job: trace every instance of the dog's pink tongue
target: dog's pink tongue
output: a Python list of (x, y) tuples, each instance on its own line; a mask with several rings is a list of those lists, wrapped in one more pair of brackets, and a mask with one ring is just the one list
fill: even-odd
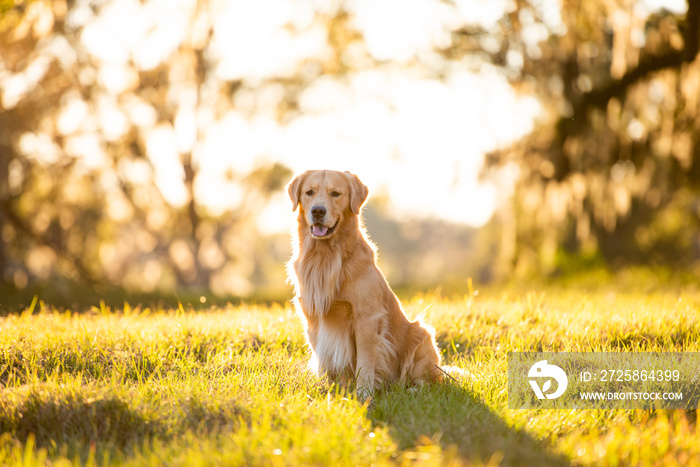
[(323, 226), (315, 225), (313, 227), (313, 234), (317, 236), (322, 236), (326, 235), (328, 228)]

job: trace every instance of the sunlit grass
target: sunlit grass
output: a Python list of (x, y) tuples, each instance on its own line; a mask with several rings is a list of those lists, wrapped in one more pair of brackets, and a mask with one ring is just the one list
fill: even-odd
[(700, 465), (700, 440), (695, 411), (585, 410), (508, 410), (506, 353), (513, 350), (572, 351), (700, 351), (699, 295), (692, 291), (622, 289), (545, 286), (531, 289), (492, 289), (450, 300), (432, 294), (403, 301), (409, 316), (423, 314), (436, 328), (445, 363), (463, 368), (469, 376), (440, 385), (415, 389), (390, 386), (370, 401), (360, 401), (342, 388), (323, 382), (305, 368), (308, 356), (300, 323), (288, 306), (232, 306), (199, 310), (157, 310), (127, 306), (115, 311), (98, 305), (90, 313), (59, 312), (37, 301), (22, 314), (0, 319), (0, 433), (0, 465), (88, 464), (167, 465), (249, 465), (272, 464), (359, 465), (423, 462), (429, 465), (458, 464), (553, 465)]

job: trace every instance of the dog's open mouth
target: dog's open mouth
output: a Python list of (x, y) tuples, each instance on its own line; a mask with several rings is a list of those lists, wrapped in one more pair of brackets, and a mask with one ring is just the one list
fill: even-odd
[(311, 233), (316, 237), (326, 237), (330, 235), (334, 231), (338, 224), (339, 220), (338, 220), (333, 227), (329, 228), (324, 226), (320, 224), (315, 224), (310, 227)]

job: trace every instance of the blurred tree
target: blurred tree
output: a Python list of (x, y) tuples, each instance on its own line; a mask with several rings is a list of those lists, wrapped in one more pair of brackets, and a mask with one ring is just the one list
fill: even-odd
[[(373, 44), (356, 2), (311, 3), (275, 18), (274, 37), (298, 43), (298, 57), (281, 57), (268, 49), (241, 69), (241, 55), (227, 60), (220, 51), (234, 48), (240, 55), (249, 52), (245, 44), (231, 44), (230, 28), (247, 28), (247, 13), (270, 14), (254, 3), (211, 0), (151, 1), (25, 1), (0, 4), (0, 280), (21, 289), (32, 283), (49, 283), (59, 288), (71, 283), (112, 284), (135, 290), (212, 289), (215, 293), (246, 295), (270, 281), (282, 284), (288, 249), (287, 238), (261, 236), (260, 213), (291, 176), (289, 169), (274, 162), (241, 163), (229, 142), (235, 138), (266, 139), (246, 134), (251, 125), (231, 136), (222, 122), (289, 125), (304, 113), (306, 90), (330, 86), (349, 91), (353, 77), (368, 70), (417, 76), (426, 80), (448, 80), (452, 70), (498, 69), (523, 94), (536, 94), (546, 111), (538, 129), (518, 144), (490, 154), (486, 176), (515, 183), (514, 194), (508, 182), (501, 183), (511, 201), (495, 219), (502, 234), (498, 247), (500, 272), (555, 267), (558, 252), (601, 252), (608, 261), (698, 259), (697, 214), (699, 74), (698, 45), (698, 0), (689, 0), (686, 13), (657, 12), (649, 16), (637, 0), (563, 0), (519, 0), (505, 2), (497, 20), (472, 21), (465, 12), (480, 8), (465, 0), (424, 2), (434, 7), (427, 34), (432, 50), (421, 45), (393, 60)], [(472, 235), (447, 227), (456, 250), (471, 244)], [(421, 226), (414, 224), (403, 246), (411, 250)], [(443, 260), (430, 263), (435, 270), (445, 269)], [(420, 254), (402, 264), (421, 264)]]
[[(135, 52), (120, 58), (119, 50), (109, 49), (105, 55), (90, 49), (91, 40), (85, 36), (105, 33), (102, 19), (119, 5), (36, 1), (2, 6), (0, 46), (2, 88), (0, 112), (0, 280), (22, 289), (33, 282), (48, 283), (59, 289), (75, 282), (93, 286), (112, 284), (138, 291), (171, 290), (183, 287), (205, 290), (212, 288), (220, 294), (248, 294), (259, 257), (275, 253), (239, 231), (250, 230), (254, 214), (271, 192), (279, 190), (292, 173), (280, 164), (256, 165), (252, 174), (229, 172), (228, 183), (246, 184), (246, 195), (237, 208), (213, 216), (197, 199), (195, 187), (199, 168), (194, 152), (202, 130), (201, 115), (213, 111), (221, 113), (232, 106), (230, 92), (237, 84), (215, 79), (213, 62), (204, 53), (211, 40), (213, 15), (208, 10), (209, 2), (193, 2), (182, 6), (186, 29), (182, 37), (159, 58), (138, 57)], [(174, 149), (171, 137), (176, 127), (180, 127)], [(276, 261), (283, 262), (287, 254), (277, 251)]]
[(630, 0), (597, 1), (563, 0), (559, 25), (543, 16), (540, 2), (520, 1), (505, 20), (507, 51), (499, 55), (518, 54), (513, 62), (520, 65), (511, 77), (516, 86), (529, 92), (534, 90), (547, 111), (536, 130), (515, 145), (491, 153), (487, 161), (486, 176), (501, 177), (504, 171), (517, 174), (515, 195), (495, 222), (502, 226), (500, 272), (554, 271), (564, 257), (600, 255), (611, 265), (637, 262), (688, 265), (700, 259), (699, 217), (700, 159), (700, 58), (700, 1), (688, 0), (686, 13), (677, 15), (665, 9), (649, 15), (641, 2)]

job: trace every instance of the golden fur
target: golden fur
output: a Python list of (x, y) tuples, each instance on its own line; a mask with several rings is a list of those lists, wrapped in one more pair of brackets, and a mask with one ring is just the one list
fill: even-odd
[(288, 187), (294, 210), (299, 209), (297, 234), (294, 240), (294, 253), (288, 265), (288, 275), (295, 288), (295, 305), (304, 322), (307, 340), (313, 353), (312, 365), (316, 371), (346, 381), (356, 376), (358, 388), (368, 395), (385, 382), (420, 383), (441, 379), (440, 358), (432, 329), (420, 321), (408, 321), (396, 297), (376, 264), (374, 245), (368, 240), (360, 221), (360, 210), (368, 195), (368, 189), (356, 176), (348, 172), (326, 171), (308, 171), (292, 179)]

